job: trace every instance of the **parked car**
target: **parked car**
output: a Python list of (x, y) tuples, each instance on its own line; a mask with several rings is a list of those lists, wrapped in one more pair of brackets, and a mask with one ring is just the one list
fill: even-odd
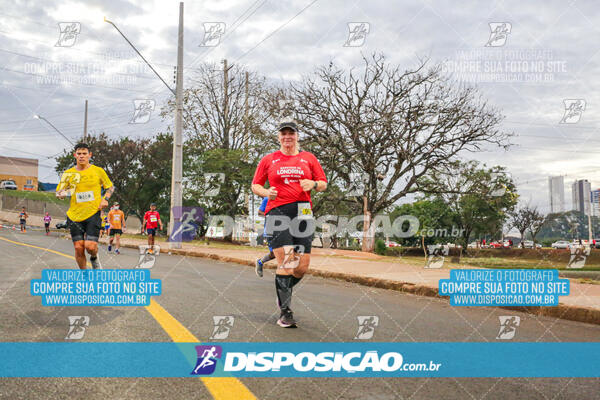
[(596, 248), (600, 248), (600, 238), (598, 239), (593, 239), (593, 247)]
[[(525, 248), (534, 248), (534, 242), (530, 240), (525, 240), (522, 247)], [(536, 249), (542, 248), (542, 245), (538, 243), (536, 243), (535, 246)]]
[(61, 222), (56, 223), (56, 229), (67, 229), (67, 222), (66, 220)]
[(553, 243), (552, 243), (551, 247), (555, 249), (568, 249), (570, 246), (569, 242), (564, 240), (560, 240)]
[(493, 241), (495, 242), (490, 242), (489, 245), (490, 248), (502, 248), (503, 246), (503, 244), (497, 241)]
[(400, 247), (402, 246), (398, 243), (393, 241), (388, 241), (387, 243), (386, 241), (386, 246), (389, 247)]
[(13, 190), (17, 190), (18, 188), (16, 184), (13, 180), (5, 180), (1, 182), (0, 183), (0, 189)]

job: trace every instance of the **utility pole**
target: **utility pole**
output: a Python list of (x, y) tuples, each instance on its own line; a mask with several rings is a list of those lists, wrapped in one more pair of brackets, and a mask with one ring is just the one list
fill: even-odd
[(589, 214), (588, 212), (588, 235), (590, 247), (592, 245), (593, 241), (593, 233), (592, 226), (591, 213), (591, 209)]
[[(171, 196), (170, 219), (169, 225), (170, 233), (170, 237), (173, 238), (173, 233), (176, 227), (180, 225), (182, 213), (181, 209), (182, 203), (182, 124), (183, 106), (182, 102), (183, 80), (183, 15), (184, 7), (183, 2), (180, 2), (179, 13), (178, 43), (177, 60), (176, 91), (175, 130), (173, 140), (172, 175), (171, 190)], [(176, 241), (169, 241), (169, 247), (177, 249), (181, 248), (181, 237), (179, 236)], [(178, 213), (173, 213), (175, 208)]]
[(87, 138), (87, 129), (88, 111), (88, 101), (86, 98), (85, 103), (85, 111), (84, 122), (83, 141), (86, 142)]

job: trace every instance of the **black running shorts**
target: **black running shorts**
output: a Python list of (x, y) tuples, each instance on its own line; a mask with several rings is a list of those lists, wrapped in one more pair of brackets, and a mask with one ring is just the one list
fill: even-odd
[(296, 252), (310, 254), (315, 228), (315, 221), (310, 210), (310, 203), (306, 202), (295, 202), (282, 205), (272, 209), (267, 214), (265, 232), (267, 237), (270, 237), (269, 244), (274, 249), (280, 248), (284, 246), (294, 246)]
[(111, 227), (109, 235), (112, 236), (117, 235), (115, 234), (122, 235), (122, 229), (112, 229)]
[(73, 242), (85, 240), (88, 241), (93, 241), (97, 242), (99, 237), (99, 233), (102, 227), (102, 223), (100, 215), (100, 211), (83, 221), (76, 222), (71, 220), (67, 217), (67, 226), (69, 227), (72, 239)]

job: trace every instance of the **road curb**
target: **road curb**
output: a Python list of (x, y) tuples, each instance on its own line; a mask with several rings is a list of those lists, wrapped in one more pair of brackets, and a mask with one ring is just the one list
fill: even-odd
[[(349, 274), (319, 270), (310, 267), (307, 273), (314, 276), (350, 282), (366, 286), (398, 291), (417, 295), (449, 300), (448, 296), (440, 296), (438, 293), (438, 288), (409, 282), (395, 281)], [(558, 306), (550, 307), (524, 307), (498, 306), (497, 308), (509, 310), (514, 310), (535, 315), (558, 318), (568, 320), (593, 324), (600, 325), (600, 310), (585, 307), (560, 304)], [(165, 249), (161, 248), (161, 253), (167, 253), (214, 259), (219, 261), (235, 263), (254, 267), (254, 262), (238, 258), (206, 253), (196, 250), (170, 249)], [(135, 248), (139, 247), (131, 244), (121, 244), (122, 247)], [(265, 264), (265, 268), (271, 269), (275, 269), (276, 267)]]

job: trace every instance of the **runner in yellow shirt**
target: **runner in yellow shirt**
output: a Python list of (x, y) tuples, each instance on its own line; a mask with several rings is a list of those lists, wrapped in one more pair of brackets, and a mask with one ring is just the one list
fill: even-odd
[[(108, 200), (114, 191), (114, 186), (103, 169), (89, 163), (92, 153), (86, 143), (80, 143), (75, 146), (73, 154), (76, 160), (76, 166), (65, 171), (62, 175), (56, 190), (57, 197), (62, 198), (70, 196), (70, 206), (67, 212), (67, 220), (75, 250), (75, 258), (80, 269), (86, 269), (86, 261), (85, 250), (90, 254), (90, 262), (95, 270), (102, 268), (97, 256), (99, 232), (101, 228), (101, 219), (100, 214), (102, 209), (108, 206)], [(105, 188), (105, 196), (101, 197), (101, 188)]]
[(110, 236), (108, 248), (108, 252), (111, 252), (112, 248), (113, 239), (116, 238), (115, 245), (115, 253), (120, 255), (120, 236), (125, 229), (125, 217), (123, 212), (119, 208), (119, 204), (120, 203), (116, 202), (111, 210), (108, 214), (108, 221), (110, 225)]

